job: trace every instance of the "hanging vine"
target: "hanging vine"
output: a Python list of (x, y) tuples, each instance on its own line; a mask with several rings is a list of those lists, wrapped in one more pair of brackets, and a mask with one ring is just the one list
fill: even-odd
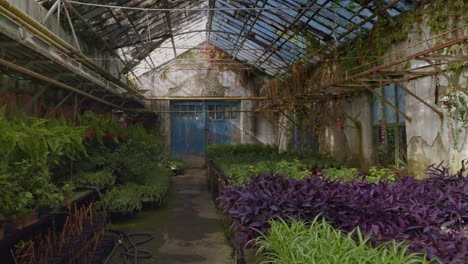
[(447, 126), (450, 132), (451, 143), (455, 150), (460, 151), (460, 136), (468, 130), (468, 84), (461, 85), (459, 84), (460, 76), (466, 68), (466, 62), (449, 63), (447, 69), (447, 77), (450, 77), (445, 94), (441, 99), (442, 105), (445, 111), (447, 119)]
[[(294, 37), (307, 43), (307, 53), (305, 57), (292, 65), (288, 73), (282, 76), (276, 76), (265, 88), (267, 95), (278, 103), (293, 105), (288, 101), (302, 100), (312, 94), (324, 94), (319, 89), (331, 83), (335, 80), (342, 80), (348, 75), (367, 70), (384, 62), (375, 60), (388, 52), (393, 44), (406, 40), (410, 32), (416, 30), (415, 25), (427, 24), (434, 36), (453, 28), (468, 23), (468, 19), (465, 15), (468, 11), (468, 4), (463, 0), (426, 0), (414, 4), (413, 10), (399, 16), (391, 18), (380, 17), (371, 31), (361, 28), (356, 30), (358, 37), (336, 48), (329, 49), (329, 43), (321, 44), (317, 37), (308, 31), (296, 28)], [(400, 66), (400, 70), (409, 67), (409, 63)]]

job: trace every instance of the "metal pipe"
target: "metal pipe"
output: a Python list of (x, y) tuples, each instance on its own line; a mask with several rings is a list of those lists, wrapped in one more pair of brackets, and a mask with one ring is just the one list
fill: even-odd
[[(103, 36), (96, 32), (90, 23), (66, 0), (63, 1), (67, 8), (69, 8), (73, 13), (75, 15), (84, 23), (85, 23), (95, 36), (99, 38), (105, 45), (107, 49), (112, 55), (123, 63), (126, 68), (129, 64), (119, 56), (118, 56), (109, 43)], [(133, 74), (140, 84), (143, 84), (140, 80), (132, 70), (129, 71)], [(114, 60), (116, 59), (111, 59)]]
[(383, 69), (391, 67), (416, 58), (429, 53), (457, 44), (462, 42), (468, 40), (468, 35), (466, 35), (459, 38), (451, 40), (433, 47), (413, 54), (393, 61), (379, 66), (357, 74), (347, 77), (344, 81), (352, 80), (370, 73), (377, 72)]
[(396, 111), (404, 117), (407, 121), (411, 123), (412, 121), (411, 117), (410, 117), (403, 112), (396, 106), (389, 101), (383, 96), (376, 92), (372, 86), (367, 84), (363, 82), (361, 82), (362, 85), (377, 97), (380, 99)]
[(121, 107), (100, 98), (70, 86), (61, 82), (59, 82), (41, 74), (32, 71), (2, 59), (0, 59), (0, 66), (13, 70), (33, 78), (47, 82), (51, 84), (71, 91), (99, 102), (119, 109), (127, 111), (135, 111), (133, 110)]
[(47, 28), (41, 24), (24, 12), (15, 6), (7, 0), (0, 0), (0, 12), (11, 19), (15, 21), (36, 35), (40, 37), (57, 49), (73, 58), (80, 58), (86, 66), (101, 72), (104, 77), (121, 85), (123, 88), (141, 98), (141, 95), (136, 91), (128, 87), (128, 85), (124, 83), (119, 79), (112, 75), (106, 70), (94, 62), (85, 55), (77, 50), (67, 42), (60, 38)]
[(195, 100), (202, 101), (210, 100), (223, 101), (235, 101), (250, 100), (254, 101), (267, 100), (267, 97), (213, 97), (206, 96), (192, 97), (184, 97), (171, 96), (167, 97), (147, 97), (144, 99), (151, 101), (197, 101)]

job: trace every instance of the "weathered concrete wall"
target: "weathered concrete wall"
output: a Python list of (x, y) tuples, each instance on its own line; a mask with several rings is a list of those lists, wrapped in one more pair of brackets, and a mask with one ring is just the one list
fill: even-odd
[[(449, 164), (453, 171), (460, 169), (461, 165), (461, 160), (468, 158), (468, 135), (466, 129), (463, 129), (458, 136), (458, 146), (454, 146), (454, 136), (448, 124), (456, 121), (450, 118), (446, 110), (443, 106), (443, 98), (446, 94), (449, 86), (458, 85), (465, 88), (465, 93), (468, 93), (467, 78), (468, 69), (465, 63), (464, 74), (461, 74), (458, 80), (447, 81), (446, 75), (451, 76), (453, 73), (439, 74), (415, 79), (403, 84), (412, 92), (435, 108), (444, 113), (443, 118), (440, 118), (438, 114), (411, 95), (406, 94), (405, 98), (406, 104), (406, 113), (413, 121), (406, 121), (408, 168), (410, 173), (423, 177), (427, 167), (431, 164), (444, 161)], [(406, 56), (426, 49), (435, 45), (436, 41), (431, 41), (423, 45), (415, 45), (420, 42), (427, 40), (434, 36), (428, 26), (424, 24), (414, 26), (407, 39), (407, 40), (392, 46), (388, 53), (410, 46), (415, 46), (405, 51), (401, 56)], [(410, 60), (409, 69), (419, 69), (422, 71), (437, 71), (430, 64), (423, 60)], [(455, 53), (457, 56), (466, 55), (466, 50), (459, 49)], [(446, 37), (453, 38), (457, 38), (456, 34)], [(452, 51), (448, 50), (449, 53), (455, 51), (452, 47)], [(443, 42), (443, 39), (438, 41), (438, 43)]]
[[(453, 124), (460, 129), (460, 123), (450, 118), (447, 111), (443, 106), (444, 97), (449, 89), (448, 87), (458, 86), (465, 90), (466, 95), (468, 91), (468, 70), (465, 63), (464, 71), (456, 81), (448, 81), (445, 74), (439, 74), (432, 76), (417, 78), (402, 84), (419, 97), (440, 111), (445, 113), (441, 119), (438, 114), (409, 94), (405, 94), (406, 108), (406, 113), (413, 121), (406, 121), (408, 172), (423, 178), (427, 167), (431, 164), (443, 161), (449, 164), (453, 172), (460, 169), (462, 160), (468, 158), (468, 133), (466, 128), (460, 130), (459, 134), (455, 136), (449, 124)], [(369, 94), (365, 93), (340, 104), (348, 116), (344, 124), (344, 129), (342, 133), (336, 129), (336, 120), (324, 120), (320, 135), (320, 150), (333, 156), (339, 160), (347, 163), (367, 167), (373, 163), (372, 130), (372, 104)], [(391, 54), (396, 51), (413, 45), (415, 46), (397, 54), (390, 55), (385, 62), (391, 61), (426, 49), (435, 45), (434, 40), (422, 45), (414, 45), (432, 37), (429, 27), (423, 24), (414, 27), (405, 41), (392, 45), (386, 54)], [(411, 60), (409, 64), (401, 65), (391, 70), (414, 69), (425, 71), (436, 71), (425, 60)], [(467, 50), (458, 49), (458, 55), (466, 56)], [(357, 117), (355, 121), (348, 117)], [(456, 136), (457, 147), (454, 143)], [(453, 75), (448, 71), (449, 76)], [(332, 113), (333, 105), (330, 109)]]
[[(372, 101), (370, 95), (366, 93), (340, 100), (339, 105), (334, 102), (329, 102), (324, 108), (325, 113), (320, 120), (319, 131), (319, 152), (332, 156), (339, 161), (349, 166), (367, 168), (373, 164), (372, 119)], [(340, 117), (341, 126), (336, 118)], [(344, 118), (342, 112), (345, 113)]]
[[(164, 97), (168, 99), (176, 97), (191, 97), (195, 101), (200, 97), (252, 97), (256, 96), (255, 90), (256, 90), (263, 77), (248, 76), (244, 71), (245, 65), (239, 64), (234, 61), (229, 64), (220, 65), (211, 61), (200, 52), (195, 50), (186, 53), (179, 57), (179, 60), (174, 61), (158, 70), (149, 71), (140, 77), (140, 79), (144, 85), (141, 89), (148, 90), (145, 95), (151, 97)], [(241, 108), (239, 128), (242, 143), (254, 143), (277, 144), (276, 130), (274, 124), (262, 114), (253, 112), (259, 103), (248, 100), (244, 100), (240, 102)], [(166, 142), (170, 142), (170, 100), (162, 100), (153, 102), (153, 109), (161, 114), (161, 134), (164, 138)], [(170, 143), (166, 145), (169, 148)]]

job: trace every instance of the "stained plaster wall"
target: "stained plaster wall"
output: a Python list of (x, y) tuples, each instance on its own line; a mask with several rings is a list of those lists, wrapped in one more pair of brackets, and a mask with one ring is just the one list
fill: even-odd
[[(337, 106), (337, 102), (329, 102), (326, 107), (327, 114), (322, 117), (320, 121), (320, 128), (318, 133), (319, 143), (319, 152), (332, 156), (339, 161), (350, 166), (368, 168), (373, 162), (373, 154), (372, 125), (371, 121), (372, 115), (372, 99), (370, 95), (365, 92), (360, 95), (342, 99)], [(341, 112), (346, 112), (346, 118), (341, 120), (341, 128), (336, 117), (341, 116)]]
[[(151, 70), (141, 76), (140, 79), (144, 85), (141, 89), (148, 90), (145, 95), (149, 97), (164, 97), (168, 98), (179, 97), (251, 97), (256, 96), (256, 89), (261, 86), (264, 81), (263, 77), (248, 75), (244, 69), (245, 65), (234, 63), (235, 64), (222, 65), (214, 64), (200, 52), (195, 50), (184, 54), (177, 60), (172, 62), (158, 70)], [(247, 111), (240, 113), (240, 122), (239, 126), (241, 143), (255, 143), (276, 144), (276, 130), (270, 120), (261, 114), (252, 112), (260, 103), (249, 100), (245, 100), (240, 102), (242, 111)], [(153, 102), (152, 107), (160, 116), (160, 132), (164, 139), (167, 148), (170, 148), (171, 133), (170, 112), (170, 100), (161, 100)]]
[[(427, 167), (431, 164), (443, 161), (449, 164), (453, 171), (461, 169), (461, 160), (468, 158), (468, 133), (465, 128), (458, 136), (458, 144), (456, 148), (453, 143), (453, 134), (449, 128), (448, 123), (454, 121), (449, 118), (441, 102), (450, 83), (442, 73), (434, 76), (430, 76), (414, 79), (402, 84), (419, 97), (444, 113), (442, 120), (438, 114), (409, 94), (405, 95), (406, 113), (412, 121), (406, 121), (408, 172), (422, 178)], [(375, 163), (373, 159), (372, 123), (372, 100), (368, 92), (351, 98), (341, 103), (342, 107), (349, 116), (357, 117), (356, 121), (361, 125), (361, 129), (357, 129), (355, 123), (350, 118), (346, 118), (343, 131), (336, 129), (336, 120), (325, 122), (319, 134), (320, 142), (320, 150), (333, 156), (339, 160), (354, 166), (367, 167)], [(428, 26), (424, 24), (414, 26), (406, 41), (392, 45), (386, 54), (391, 54), (396, 51), (416, 44), (431, 37), (432, 35)], [(435, 45), (434, 40), (424, 45), (418, 45), (396, 55), (392, 55), (387, 58), (386, 62), (424, 50)], [(425, 60), (411, 60), (408, 64), (402, 65), (398, 68), (418, 69), (422, 71), (435, 71)], [(465, 63), (464, 71), (456, 82), (468, 93), (468, 70)], [(467, 56), (467, 51), (460, 48), (457, 51), (459, 55)], [(446, 49), (446, 53), (454, 50)], [(455, 39), (456, 35), (450, 37)]]

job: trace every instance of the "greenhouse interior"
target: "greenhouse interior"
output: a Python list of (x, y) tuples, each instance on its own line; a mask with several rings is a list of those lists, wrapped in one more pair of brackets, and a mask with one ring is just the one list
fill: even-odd
[(401, 264), (427, 263), (468, 264), (468, 0), (0, 0), (0, 264), (114, 264), (118, 263), (211, 264)]

